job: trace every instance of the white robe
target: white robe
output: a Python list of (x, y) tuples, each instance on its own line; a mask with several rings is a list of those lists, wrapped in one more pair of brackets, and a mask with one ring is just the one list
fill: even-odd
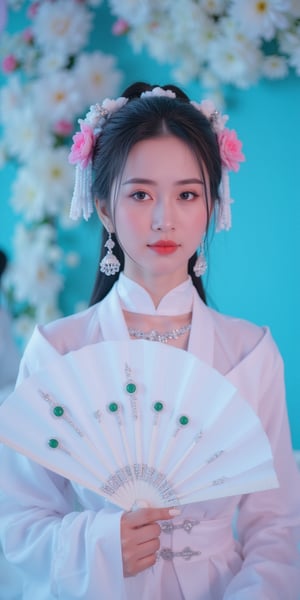
[(93, 493), (74, 484), (6, 448), (2, 448), (0, 482), (3, 494), (0, 506), (0, 535), (7, 558), (22, 568), (24, 573), (23, 600), (81, 599), (90, 600), (237, 600), (300, 600), (300, 567), (297, 546), (300, 536), (300, 479), (292, 453), (285, 401), (282, 360), (268, 329), (258, 327), (245, 321), (224, 316), (203, 305), (189, 280), (169, 293), (156, 310), (144, 289), (122, 276), (120, 281), (103, 301), (84, 312), (36, 329), (22, 359), (19, 381), (51, 361), (56, 356), (102, 340), (121, 340), (130, 339), (121, 308), (147, 314), (180, 314), (193, 310), (192, 327), (187, 350), (217, 369), (231, 381), (258, 414), (272, 446), (276, 471), (280, 485), (278, 489), (241, 496), (197, 503), (185, 506), (180, 515), (172, 520), (173, 527), (163, 524), (160, 546), (179, 553), (188, 546), (194, 553), (188, 561), (179, 555), (170, 561), (160, 558), (154, 567), (133, 577), (123, 578), (120, 539), (120, 510)]

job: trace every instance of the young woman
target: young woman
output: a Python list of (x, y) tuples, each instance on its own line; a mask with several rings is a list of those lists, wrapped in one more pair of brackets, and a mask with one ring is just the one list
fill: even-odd
[[(230, 228), (228, 170), (236, 170), (243, 156), (235, 133), (225, 128), (226, 119), (216, 112), (210, 103), (192, 104), (182, 91), (172, 85), (161, 88), (139, 83), (127, 89), (121, 98), (93, 106), (75, 136), (70, 161), (76, 164), (76, 182), (71, 214), (88, 218), (92, 209), (92, 197), (107, 234), (103, 236), (100, 266), (89, 310), (36, 329), (22, 359), (19, 382), (61, 355), (88, 345), (110, 340), (149, 339), (157, 343), (164, 342), (193, 354), (231, 381), (258, 415), (271, 444), (279, 487), (271, 490), (195, 503), (176, 508), (146, 508), (125, 512), (91, 492), (7, 448), (2, 449), (0, 529), (4, 551), (8, 559), (20, 567), (24, 574), (24, 598), (75, 600), (121, 599), (148, 600), (297, 600), (300, 596), (300, 574), (297, 548), (300, 524), (300, 492), (299, 475), (293, 458), (285, 403), (282, 360), (268, 329), (222, 315), (207, 307), (201, 277), (205, 268), (204, 243), (209, 226), (216, 220), (217, 228)], [(90, 189), (93, 168), (92, 194)]]

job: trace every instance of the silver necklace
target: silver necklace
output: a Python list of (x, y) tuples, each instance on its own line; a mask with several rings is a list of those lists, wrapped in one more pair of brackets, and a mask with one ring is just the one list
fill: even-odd
[(169, 340), (177, 339), (178, 338), (187, 332), (191, 329), (191, 323), (189, 323), (182, 327), (173, 329), (169, 331), (162, 333), (156, 330), (152, 330), (148, 332), (143, 331), (138, 329), (130, 328), (128, 329), (130, 336), (140, 339), (165, 343), (168, 343)]

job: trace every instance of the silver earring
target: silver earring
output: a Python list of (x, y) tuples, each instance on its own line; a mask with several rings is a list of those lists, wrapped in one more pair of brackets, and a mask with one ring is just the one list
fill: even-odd
[(114, 275), (119, 272), (120, 268), (120, 263), (116, 256), (114, 255), (112, 251), (115, 245), (112, 239), (110, 231), (107, 240), (104, 245), (107, 249), (107, 254), (103, 258), (100, 263), (100, 271), (108, 276)]
[(204, 244), (202, 243), (200, 248), (200, 252), (193, 267), (193, 270), (196, 276), (199, 277), (205, 273), (207, 268), (207, 263), (204, 252)]

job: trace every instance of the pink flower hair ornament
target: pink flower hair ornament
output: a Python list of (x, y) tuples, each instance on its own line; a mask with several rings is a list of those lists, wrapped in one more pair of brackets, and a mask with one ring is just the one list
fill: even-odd
[(92, 158), (93, 151), (95, 142), (95, 135), (92, 127), (80, 119), (79, 122), (81, 131), (76, 133), (73, 137), (73, 143), (69, 157), (69, 162), (72, 164), (79, 164), (83, 169), (87, 167)]
[(102, 130), (104, 124), (109, 117), (123, 106), (129, 99), (122, 97), (115, 100), (105, 99), (101, 104), (96, 104), (91, 106), (84, 120), (79, 119), (80, 131), (73, 136), (73, 144), (69, 156), (69, 160), (70, 164), (76, 165), (74, 190), (71, 203), (70, 214), (71, 219), (76, 220), (82, 216), (87, 221), (94, 210), (92, 194), (91, 190), (92, 186), (92, 161), (94, 149), (96, 141)]
[[(84, 120), (79, 119), (80, 131), (73, 136), (73, 144), (69, 156), (69, 163), (76, 165), (74, 190), (71, 204), (70, 217), (76, 220), (82, 216), (87, 221), (93, 211), (93, 200), (91, 191), (92, 183), (92, 162), (94, 149), (97, 138), (102, 132), (103, 126), (113, 113), (122, 108), (129, 100), (124, 97), (120, 97), (114, 100), (106, 98), (101, 104), (92, 105)], [(233, 201), (230, 196), (229, 177), (229, 171), (238, 171), (241, 162), (246, 159), (242, 151), (242, 143), (237, 137), (236, 132), (225, 127), (229, 116), (220, 114), (210, 100), (205, 100), (200, 103), (191, 101), (192, 105), (209, 119), (218, 141), (222, 165), (222, 175), (219, 190), (219, 205), (216, 223), (216, 231), (229, 230), (231, 226), (231, 210), (230, 206)], [(141, 99), (147, 97), (164, 96), (172, 98), (177, 97), (173, 91), (156, 87), (152, 90), (141, 93)]]

